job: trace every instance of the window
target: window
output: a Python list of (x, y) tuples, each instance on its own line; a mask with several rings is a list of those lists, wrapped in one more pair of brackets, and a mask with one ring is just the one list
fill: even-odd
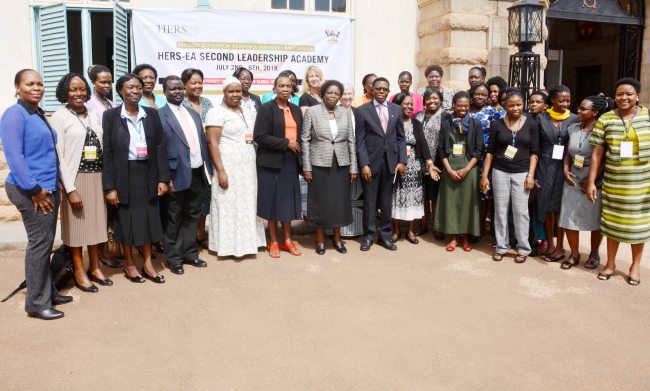
[(342, 12), (342, 13), (346, 12), (346, 0), (315, 0), (315, 11), (336, 12)]
[[(67, 9), (64, 3), (35, 7), (35, 17), (38, 42), (38, 68), (43, 76), (46, 90), (42, 108), (51, 112), (62, 106), (55, 98), (56, 85), (63, 75), (70, 71), (86, 76), (86, 69), (92, 64), (103, 64), (112, 69), (114, 80), (129, 70), (128, 38), (129, 34), (129, 16), (126, 10), (115, 2), (112, 9), (94, 9), (88, 8)], [(113, 95), (117, 102), (117, 96)]]
[(301, 10), (305, 10), (305, 0), (272, 0), (271, 5), (273, 9), (280, 9)]

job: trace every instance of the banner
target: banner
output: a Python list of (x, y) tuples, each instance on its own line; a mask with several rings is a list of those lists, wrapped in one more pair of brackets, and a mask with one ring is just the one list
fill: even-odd
[(153, 65), (158, 73), (159, 80), (171, 74), (178, 75), (186, 68), (197, 68), (204, 72), (204, 95), (221, 94), (221, 84), (225, 78), (231, 76), (238, 67), (247, 67), (253, 74), (255, 78), (250, 92), (261, 94), (272, 90), (274, 80), (282, 70), (293, 70), (299, 79), (303, 79), (308, 65), (315, 65), (323, 71), (325, 79), (335, 79), (343, 83), (351, 83), (353, 71), (353, 41), (351, 23), (348, 18), (294, 14), (209, 10), (133, 10), (132, 24), (136, 64), (145, 63)]

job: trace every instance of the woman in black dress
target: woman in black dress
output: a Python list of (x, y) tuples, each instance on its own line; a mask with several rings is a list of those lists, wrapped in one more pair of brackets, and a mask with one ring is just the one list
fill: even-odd
[[(563, 246), (564, 230), (558, 226), (564, 182), (564, 174), (563, 165), (564, 151), (568, 138), (568, 126), (578, 121), (578, 117), (570, 112), (571, 94), (569, 88), (563, 85), (557, 85), (549, 90), (547, 99), (548, 109), (536, 116), (539, 124), (540, 144), (540, 161), (537, 171), (537, 179), (541, 187), (536, 199), (537, 213), (537, 218), (544, 223), (546, 236), (549, 244), (546, 253), (542, 254), (548, 262), (557, 262), (564, 259), (566, 253)], [(557, 239), (555, 244), (552, 240), (554, 233)]]
[(287, 76), (278, 76), (274, 83), (274, 91), (276, 98), (262, 105), (257, 114), (254, 130), (254, 141), (258, 144), (257, 153), (258, 198), (257, 211), (258, 217), (268, 220), (269, 234), (269, 243), (268, 248), (270, 256), (274, 258), (280, 258), (280, 247), (278, 241), (277, 222), (281, 221), (284, 242), (281, 249), (295, 256), (302, 255), (291, 240), (291, 221), (301, 219), (301, 201), (299, 179), (299, 160), (301, 151), (300, 142), (300, 129), (302, 129), (302, 115), (300, 109), (290, 102), (293, 87), (291, 79)]
[(138, 246), (144, 259), (142, 274), (156, 283), (164, 283), (164, 277), (155, 270), (152, 263), (152, 243), (161, 241), (163, 237), (162, 226), (158, 206), (158, 197), (168, 192), (169, 174), (167, 154), (160, 117), (155, 109), (143, 107), (137, 103), (141, 100), (144, 82), (136, 74), (126, 74), (119, 78), (116, 84), (116, 89), (124, 104), (103, 113), (103, 131), (104, 165), (102, 173), (102, 180), (107, 204), (117, 209), (117, 220), (115, 224), (115, 234), (117, 241), (121, 242), (125, 258), (125, 275), (133, 282), (142, 283), (144, 279), (137, 269), (133, 259), (132, 246)]

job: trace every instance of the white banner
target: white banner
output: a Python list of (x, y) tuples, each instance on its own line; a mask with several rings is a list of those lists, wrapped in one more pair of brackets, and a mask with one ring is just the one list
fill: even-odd
[(241, 66), (248, 68), (255, 75), (251, 92), (262, 93), (272, 90), (273, 82), (279, 72), (290, 69), (302, 80), (308, 65), (316, 65), (323, 71), (325, 79), (336, 79), (343, 83), (352, 83), (353, 41), (351, 23), (348, 18), (294, 14), (207, 10), (133, 10), (132, 23), (136, 64), (147, 63), (156, 67), (160, 79), (172, 74), (179, 76), (185, 68), (197, 68), (204, 72), (204, 94), (220, 94), (222, 81)]

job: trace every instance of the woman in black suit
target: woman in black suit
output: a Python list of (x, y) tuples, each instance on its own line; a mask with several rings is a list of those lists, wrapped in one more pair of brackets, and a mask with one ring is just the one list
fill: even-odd
[(160, 119), (155, 109), (143, 107), (138, 104), (142, 96), (143, 80), (135, 74), (126, 74), (119, 78), (116, 84), (116, 89), (124, 104), (103, 113), (103, 137), (104, 155), (103, 184), (107, 204), (117, 209), (117, 220), (115, 224), (115, 235), (117, 240), (121, 242), (125, 258), (125, 275), (133, 282), (141, 283), (145, 281), (133, 262), (132, 246), (139, 246), (144, 260), (142, 274), (156, 283), (164, 283), (164, 277), (156, 272), (152, 264), (151, 243), (159, 242), (163, 237), (162, 226), (158, 209), (158, 197), (168, 192), (169, 173), (166, 148)]
[(254, 129), (254, 141), (258, 144), (257, 154), (258, 198), (257, 213), (259, 217), (268, 220), (269, 232), (269, 243), (268, 248), (270, 256), (274, 258), (280, 258), (280, 249), (277, 236), (277, 221), (281, 221), (284, 241), (281, 249), (295, 256), (302, 255), (291, 240), (291, 220), (301, 219), (301, 197), (299, 181), (299, 159), (301, 151), (300, 129), (302, 128), (302, 115), (300, 109), (290, 102), (292, 91), (292, 83), (290, 78), (286, 76), (279, 76), (275, 79), (274, 88), (276, 98), (262, 105), (258, 111)]

